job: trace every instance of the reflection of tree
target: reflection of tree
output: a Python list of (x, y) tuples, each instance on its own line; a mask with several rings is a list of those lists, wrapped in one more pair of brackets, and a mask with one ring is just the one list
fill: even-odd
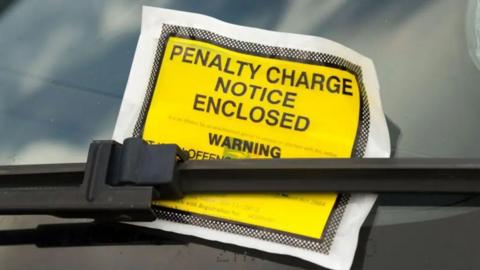
[(252, 0), (246, 1), (211, 1), (204, 3), (189, 0), (179, 1), (144, 2), (124, 1), (90, 1), (73, 1), (60, 5), (54, 1), (0, 1), (2, 13), (10, 16), (1, 16), (0, 29), (2, 38), (0, 42), (0, 91), (1, 112), (0, 117), (0, 162), (5, 163), (13, 163), (17, 160), (44, 160), (44, 162), (84, 161), (89, 142), (94, 139), (111, 137), (138, 38), (140, 28), (142, 4), (159, 5), (168, 8), (196, 11), (241, 24), (252, 24), (252, 10), (261, 11), (263, 23), (273, 27), (286, 7), (285, 1), (270, 3), (258, 3)]
[(17, 1), (15, 0), (2, 0), (0, 3), (0, 16), (1, 16), (3, 12), (7, 10), (7, 8), (15, 2)]

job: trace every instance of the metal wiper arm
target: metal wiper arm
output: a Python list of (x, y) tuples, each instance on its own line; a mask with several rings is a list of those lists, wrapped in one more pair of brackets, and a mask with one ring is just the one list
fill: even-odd
[(95, 141), (91, 145), (86, 164), (25, 165), (0, 167), (0, 214), (46, 214), (64, 217), (82, 217), (113, 221), (146, 221), (156, 219), (151, 209), (151, 200), (179, 198), (192, 193), (234, 192), (356, 192), (421, 193), (459, 193), (476, 194), (480, 193), (480, 160), (468, 159), (286, 159), (202, 160), (188, 160), (178, 146), (165, 144), (157, 145), (148, 143), (136, 138), (126, 139), (123, 145), (112, 141)]

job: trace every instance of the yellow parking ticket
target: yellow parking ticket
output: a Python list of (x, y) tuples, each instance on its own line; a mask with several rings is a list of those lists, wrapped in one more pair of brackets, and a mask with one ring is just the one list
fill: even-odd
[[(143, 7), (141, 30), (113, 136), (114, 140), (120, 142), (131, 136), (155, 143), (178, 144), (191, 160), (234, 159), (263, 159), (296, 158), (338, 158), (389, 157), (390, 149), (388, 131), (381, 103), (378, 81), (373, 60), (335, 41), (320, 37), (275, 31), (232, 24), (205, 15), (151, 7)], [(253, 193), (189, 194), (181, 200), (160, 200), (152, 202), (152, 210), (157, 220), (136, 225), (253, 249), (275, 254), (286, 254), (331, 269), (350, 269), (358, 238), (358, 232), (376, 199), (375, 194), (345, 193)], [(301, 184), (291, 177), (290, 185)], [(252, 171), (252, 181), (257, 176)]]
[[(360, 131), (363, 107), (361, 83), (355, 71), (338, 63), (311, 61), (296, 57), (275, 57), (268, 53), (254, 52), (219, 44), (211, 40), (179, 35), (170, 35), (165, 38), (152, 95), (144, 123), (142, 135), (144, 139), (158, 143), (176, 143), (186, 151), (191, 159), (264, 158), (352, 157), (363, 146)], [(192, 195), (177, 201), (155, 201), (154, 205), (204, 218), (225, 221), (309, 238), (320, 239), (337, 200), (336, 193), (321, 194), (216, 194)]]

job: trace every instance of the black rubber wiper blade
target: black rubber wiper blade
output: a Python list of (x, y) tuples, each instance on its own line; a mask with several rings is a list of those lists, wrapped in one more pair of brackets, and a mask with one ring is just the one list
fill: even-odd
[(351, 159), (253, 159), (231, 160), (189, 160), (177, 145), (151, 144), (137, 138), (126, 139), (123, 145), (112, 141), (96, 141), (91, 144), (87, 162), (83, 164), (62, 164), (6, 166), (0, 167), (0, 214), (46, 214), (64, 217), (84, 217), (112, 221), (148, 221), (156, 219), (151, 208), (152, 200), (180, 198), (187, 194), (206, 193), (279, 192), (326, 192), (349, 193), (361, 192), (407, 194), (423, 194), (427, 198), (433, 194), (468, 195), (475, 197), (480, 193), (480, 159), (383, 159), (379, 158)]

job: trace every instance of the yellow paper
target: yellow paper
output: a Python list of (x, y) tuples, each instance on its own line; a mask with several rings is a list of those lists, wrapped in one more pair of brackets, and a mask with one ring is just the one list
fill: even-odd
[[(238, 158), (351, 157), (358, 129), (360, 106), (360, 92), (356, 76), (350, 72), (341, 68), (266, 57), (235, 51), (202, 41), (170, 36), (167, 42), (144, 128), (143, 138), (158, 143), (177, 143), (194, 159)], [(336, 199), (336, 194), (221, 194), (189, 195), (180, 201), (157, 201), (157, 205), (213, 217), (319, 239), (327, 223)]]

